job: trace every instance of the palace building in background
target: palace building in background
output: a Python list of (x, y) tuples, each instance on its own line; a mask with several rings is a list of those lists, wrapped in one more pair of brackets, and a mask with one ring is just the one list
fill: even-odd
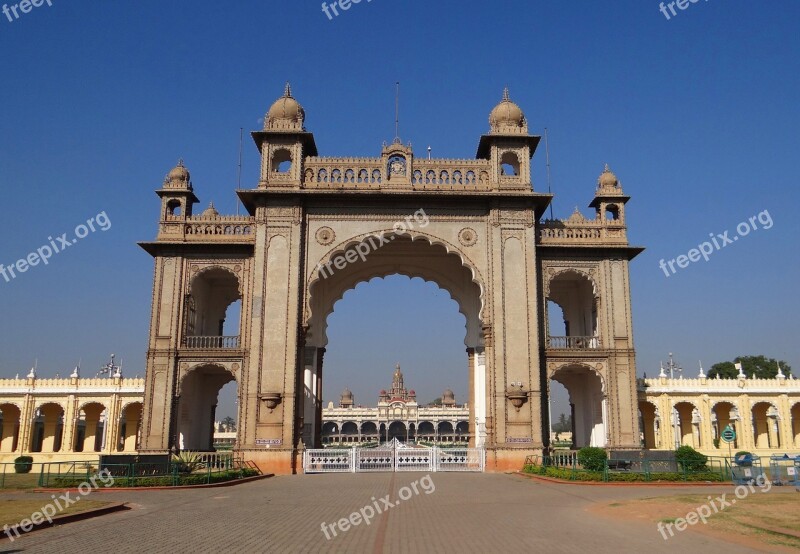
[[(719, 379), (702, 376), (689, 379), (673, 379), (661, 376), (653, 379), (640, 379), (638, 383), (639, 444), (644, 448), (654, 450), (672, 450), (678, 445), (689, 445), (708, 455), (727, 456), (729, 452), (747, 450), (762, 456), (787, 453), (800, 455), (800, 380), (780, 376), (774, 379)], [(68, 378), (38, 378), (33, 371), (23, 378), (0, 379), (0, 462), (11, 463), (18, 455), (31, 455), (36, 463), (51, 461), (96, 461), (99, 454), (134, 453), (138, 451), (142, 437), (141, 417), (144, 398), (144, 379), (120, 376), (81, 378), (75, 374)], [(413, 391), (406, 391), (400, 379), (400, 386), (380, 393), (377, 407), (356, 406), (352, 395), (345, 391), (338, 407), (323, 408), (322, 444), (326, 446), (349, 445), (399, 440), (444, 445), (465, 443), (472, 439), (473, 429), (469, 427), (469, 406), (456, 404), (451, 391), (444, 391), (440, 406), (418, 406)], [(237, 446), (237, 432), (219, 432), (219, 423), (215, 421), (214, 444), (226, 449)], [(730, 448), (720, 440), (721, 432), (730, 423), (738, 436)]]
[(398, 363), (394, 372), (392, 385), (389, 390), (380, 390), (376, 407), (356, 406), (352, 392), (346, 389), (341, 396), (339, 406), (334, 407), (332, 402), (322, 410), (322, 445), (384, 443), (392, 441), (443, 444), (467, 444), (472, 437), (469, 426), (469, 406), (457, 405), (453, 391), (447, 388), (440, 397), (438, 405), (418, 406), (415, 391), (406, 389), (402, 372)]

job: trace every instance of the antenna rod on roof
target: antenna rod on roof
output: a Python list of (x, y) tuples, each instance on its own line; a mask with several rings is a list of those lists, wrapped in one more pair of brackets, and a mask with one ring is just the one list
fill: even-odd
[[(240, 127), (239, 155), (238, 159), (237, 182), (237, 190), (241, 189), (241, 183), (242, 161), (243, 132), (243, 127)], [(237, 195), (236, 206), (236, 215), (239, 216), (239, 200)]]
[(395, 142), (400, 142), (399, 133), (399, 103), (400, 85), (399, 80), (396, 84), (396, 92), (395, 113)]
[[(550, 170), (549, 151), (548, 130), (545, 126), (545, 136), (546, 158), (547, 182), (548, 189), (548, 193), (551, 194), (551, 175)], [(553, 220), (553, 203), (551, 198), (550, 207), (550, 219)]]

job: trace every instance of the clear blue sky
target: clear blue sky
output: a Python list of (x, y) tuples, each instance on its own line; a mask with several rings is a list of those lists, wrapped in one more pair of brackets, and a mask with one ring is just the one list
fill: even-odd
[[(155, 236), (160, 202), (153, 192), (179, 157), (184, 157), (204, 207), (212, 199), (222, 212), (234, 212), (239, 127), (253, 131), (288, 79), (302, 104), (322, 155), (378, 155), (382, 141), (393, 138), (394, 81), (402, 82), (401, 135), (421, 153), (430, 144), (436, 157), (470, 157), (505, 84), (525, 112), (534, 133), (549, 127), (555, 214), (566, 218), (577, 204), (585, 213), (604, 162), (609, 163), (632, 198), (626, 214), (631, 241), (648, 249), (630, 265), (639, 372), (653, 376), (670, 350), (693, 376), (700, 358), (706, 366), (744, 353), (783, 358), (800, 371), (798, 277), (797, 158), (800, 90), (799, 3), (792, 1), (711, 0), (694, 4), (667, 21), (654, 0), (607, 2), (362, 2), (330, 21), (317, 0), (260, 2), (53, 2), (10, 21), (0, 13), (2, 111), (0, 117), (1, 263), (8, 265), (100, 212), (106, 212), (112, 228), (95, 233), (8, 283), (0, 278), (0, 376), (26, 372), (37, 357), (41, 375), (65, 374), (81, 358), (85, 374), (93, 374), (112, 351), (122, 358), (127, 375), (144, 373), (153, 260), (134, 243)], [(467, 388), (463, 319), (446, 292), (417, 280), (393, 278), (361, 285), (338, 303), (330, 321), (325, 387), (327, 400), (349, 385), (359, 403), (373, 403), (378, 390), (389, 385), (393, 364), (400, 362), (421, 400), (432, 399), (449, 385), (463, 401)], [(657, 265), (767, 209), (775, 226), (757, 231), (668, 278)], [(259, 169), (255, 146), (245, 143), (243, 187), (253, 186)], [(534, 159), (534, 188), (546, 191), (543, 149)], [(220, 415), (227, 415), (233, 405), (225, 399)]]

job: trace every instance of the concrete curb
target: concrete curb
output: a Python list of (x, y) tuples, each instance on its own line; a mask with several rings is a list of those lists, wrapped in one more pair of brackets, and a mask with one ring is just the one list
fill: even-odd
[(8, 531), (0, 533), (0, 540), (9, 540), (13, 542), (11, 538), (11, 533), (20, 536), (42, 529), (76, 521), (80, 521), (92, 518), (122, 510), (126, 510), (130, 509), (125, 502), (117, 502), (101, 507), (53, 517), (51, 521), (44, 521), (39, 524), (33, 524), (33, 528), (27, 531), (21, 530), (19, 523), (8, 527)]
[[(176, 490), (197, 489), (227, 487), (273, 477), (275, 475), (269, 473), (240, 479), (236, 479), (217, 483), (192, 485), (166, 486), (142, 487), (121, 487), (99, 488), (93, 490), (92, 493), (101, 492), (109, 493), (111, 492), (134, 491)], [(30, 490), (33, 492), (78, 492), (78, 488), (36, 488)]]
[(577, 481), (563, 480), (544, 476), (529, 474), (521, 472), (516, 472), (512, 474), (531, 479), (557, 484), (574, 485), (606, 486), (617, 487), (621, 486), (644, 487), (690, 487), (727, 486), (734, 486), (729, 482), (633, 482), (617, 482)]

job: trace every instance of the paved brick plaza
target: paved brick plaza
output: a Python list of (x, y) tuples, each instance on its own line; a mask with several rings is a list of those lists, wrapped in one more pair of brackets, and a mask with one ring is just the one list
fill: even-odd
[[(435, 491), (428, 495), (420, 484), (409, 499), (377, 516), (368, 527), (362, 524), (326, 541), (320, 523), (340, 520), (389, 493), (393, 503), (402, 488), (424, 477), (421, 473), (382, 473), (378, 474), (336, 474), (276, 477), (235, 487), (169, 491), (94, 493), (91, 498), (133, 502), (132, 510), (32, 533), (11, 543), (7, 540), (0, 543), (0, 552), (63, 553), (82, 552), (147, 553), (208, 552), (574, 552), (582, 549), (594, 552), (673, 552), (681, 548), (691, 551), (736, 553), (753, 551), (713, 539), (689, 530), (665, 542), (652, 524), (633, 522), (619, 523), (586, 512), (590, 504), (628, 498), (675, 494), (688, 489), (660, 488), (604, 487), (547, 484), (513, 475), (430, 473)], [(713, 487), (707, 493), (720, 494), (728, 489)], [(691, 488), (691, 494), (705, 494), (705, 488)], [(20, 494), (0, 494), (0, 500)], [(51, 495), (42, 494), (43, 504)]]

